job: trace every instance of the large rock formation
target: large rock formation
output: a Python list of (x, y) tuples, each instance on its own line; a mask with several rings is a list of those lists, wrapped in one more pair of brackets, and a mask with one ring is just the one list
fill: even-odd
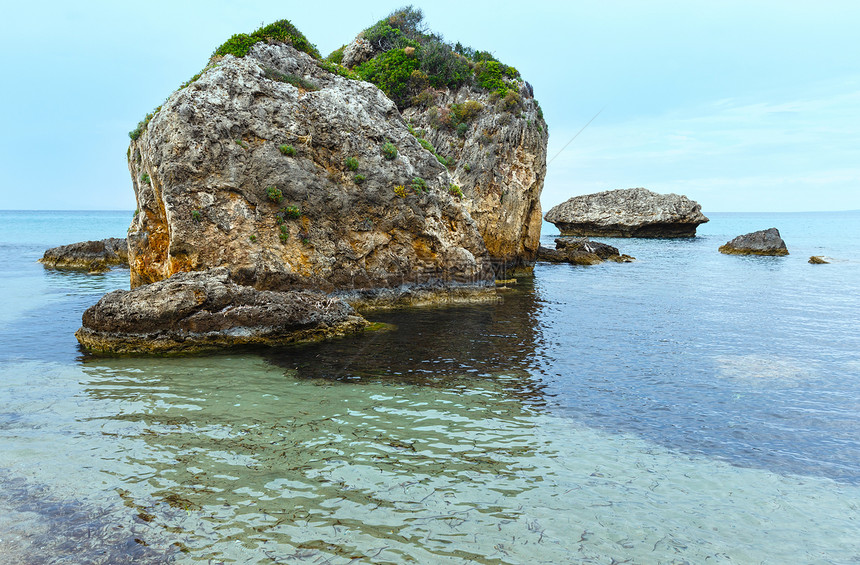
[(128, 246), (125, 238), (109, 238), (103, 240), (82, 242), (65, 245), (46, 250), (43, 256), (39, 261), (47, 268), (59, 269), (80, 270), (97, 273), (107, 271), (113, 266), (128, 266)]
[[(233, 36), (231, 49), (242, 43), (244, 56), (216, 56), (202, 74), (172, 95), (133, 135), (128, 155), (139, 211), (128, 233), (132, 287), (164, 279), (179, 272), (229, 266), (233, 280), (262, 289), (310, 288), (323, 290), (379, 289), (441, 282), (478, 287), (492, 282), (494, 271), (531, 267), (537, 252), (541, 217), (539, 199), (545, 173), (547, 128), (529, 87), (513, 68), (491, 63), (494, 93), (472, 81), (456, 90), (424, 88), (424, 105), (403, 110), (413, 124), (407, 124), (394, 101), (348, 68), (318, 59), (274, 38), (249, 45), (265, 29), (248, 36)], [(361, 38), (343, 50), (344, 58), (355, 64), (380, 54), (380, 45)], [(470, 73), (480, 66), (428, 36), (426, 49), (443, 49)], [(395, 48), (395, 56), (405, 67), (416, 66), (422, 47)], [(462, 104), (468, 104), (468, 116), (456, 123), (443, 119)], [(399, 80), (426, 86), (428, 75), (416, 71)]]
[(276, 292), (259, 290), (231, 282), (226, 267), (207, 271), (177, 274), (168, 279), (139, 287), (130, 291), (115, 291), (107, 294), (95, 305), (86, 310), (83, 316), (83, 326), (75, 335), (87, 351), (98, 353), (160, 353), (191, 352), (240, 345), (279, 345), (298, 342), (313, 341), (363, 330), (369, 324), (340, 299), (309, 291)]
[(769, 228), (736, 237), (719, 248), (720, 252), (726, 254), (745, 255), (785, 256), (789, 254), (785, 243), (776, 228)]
[(176, 273), (228, 265), (236, 280), (265, 289), (311, 288), (325, 290), (394, 286), (437, 278), (478, 284), (492, 279), (486, 248), (468, 211), (449, 193), (449, 176), (444, 167), (410, 134), (395, 105), (371, 84), (338, 76), (320, 68), (311, 57), (284, 44), (257, 43), (246, 57), (225, 56), (193, 83), (173, 94), (130, 148), (129, 160), (139, 211), (128, 233), (133, 287), (166, 278)]
[[(423, 146), (447, 165), (453, 185), (466, 196), (464, 202), (475, 221), (491, 256), (498, 275), (530, 272), (537, 254), (541, 224), (540, 197), (546, 172), (547, 126), (531, 85), (524, 81), (517, 70), (498, 61), (490, 53), (442, 43), (437, 37), (423, 32), (421, 11), (408, 7), (396, 11), (359, 34), (353, 41), (331, 55), (347, 67), (352, 68), (390, 93)], [(409, 77), (392, 86), (391, 79), (396, 76)]]
[(554, 207), (546, 214), (545, 219), (557, 226), (562, 235), (583, 236), (657, 238), (694, 237), (697, 226), (709, 220), (701, 212), (701, 206), (685, 196), (673, 194), (662, 195), (643, 188), (631, 188), (596, 193), (572, 198)]

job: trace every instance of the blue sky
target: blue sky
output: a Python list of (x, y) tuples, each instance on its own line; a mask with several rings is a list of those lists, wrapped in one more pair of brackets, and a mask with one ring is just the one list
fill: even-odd
[[(550, 128), (549, 157), (553, 157), (599, 110), (601, 115), (550, 163), (542, 200), (545, 210), (571, 196), (609, 189), (643, 186), (654, 191), (684, 193), (710, 211), (788, 211), (860, 209), (860, 4), (844, 1), (593, 1), (509, 3), (436, 1), (421, 5), (428, 25), (449, 40), (494, 52), (499, 59), (518, 68), (535, 89)], [(5, 8), (0, 27), (0, 127), (0, 209), (134, 209), (133, 193), (126, 163), (127, 134), (142, 117), (204, 66), (213, 49), (234, 33), (247, 32), (277, 19), (290, 19), (325, 55), (401, 4), (385, 2), (165, 1), (138, 2), (19, 2)]]

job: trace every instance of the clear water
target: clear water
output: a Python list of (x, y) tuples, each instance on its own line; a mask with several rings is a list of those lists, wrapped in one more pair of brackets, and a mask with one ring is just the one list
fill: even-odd
[[(124, 234), (131, 213), (0, 212), (0, 255), (3, 290), (0, 306), (0, 563), (860, 563), (860, 213), (800, 214), (713, 214), (696, 239), (686, 241), (610, 240), (638, 262), (587, 267), (540, 265), (533, 281), (522, 281), (496, 304), (382, 313), (370, 317), (397, 325), (397, 330), (315, 345), (203, 357), (90, 359), (81, 356), (73, 336), (83, 310), (109, 290), (128, 287), (128, 271), (86, 276), (47, 271), (35, 262), (47, 246)], [(792, 254), (783, 258), (724, 257), (715, 249), (737, 234), (778, 226)], [(807, 265), (812, 254), (833, 257), (831, 265)]]

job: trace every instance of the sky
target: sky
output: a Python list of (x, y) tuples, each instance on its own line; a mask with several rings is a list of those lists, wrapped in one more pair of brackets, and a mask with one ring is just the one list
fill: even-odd
[[(426, 25), (447, 39), (494, 53), (499, 60), (516, 67), (533, 86), (549, 127), (548, 168), (542, 199), (544, 211), (573, 196), (606, 190), (641, 186), (660, 193), (678, 192), (698, 201), (706, 212), (860, 210), (860, 3), (853, 1), (687, 0), (529, 2), (525, 3), (436, 1), (412, 4), (424, 11)], [(132, 185), (126, 162), (128, 131), (181, 84), (204, 67), (213, 50), (234, 33), (248, 32), (279, 19), (290, 19), (325, 56), (404, 3), (400, 2), (167, 1), (123, 2), (94, 0), (78, 2), (16, 2), (6, 7), (0, 25), (0, 209), (135, 209)]]

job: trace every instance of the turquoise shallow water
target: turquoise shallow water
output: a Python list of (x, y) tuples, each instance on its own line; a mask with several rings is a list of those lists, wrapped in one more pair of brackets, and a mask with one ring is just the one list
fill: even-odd
[[(715, 214), (690, 241), (607, 240), (639, 261), (586, 268), (545, 264), (496, 304), (383, 313), (371, 317), (397, 325), (396, 331), (302, 347), (195, 358), (98, 360), (82, 357), (73, 336), (83, 310), (109, 290), (128, 287), (127, 270), (92, 276), (45, 271), (35, 260), (51, 245), (124, 234), (131, 213), (0, 212), (0, 255), (4, 293), (0, 309), (0, 563), (294, 563), (860, 563), (860, 311), (860, 214)], [(738, 258), (718, 254), (715, 248), (737, 234), (778, 226), (792, 254), (784, 258)], [(833, 257), (831, 265), (807, 265), (811, 254)]]

